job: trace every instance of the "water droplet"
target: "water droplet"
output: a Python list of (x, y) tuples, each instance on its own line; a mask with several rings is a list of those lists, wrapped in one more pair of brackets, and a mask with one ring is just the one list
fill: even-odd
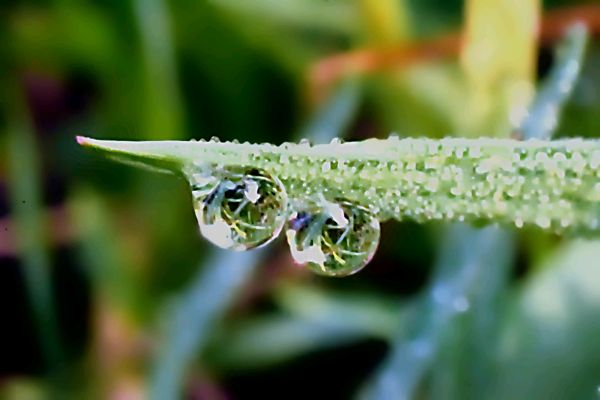
[(191, 175), (192, 196), (196, 215), (202, 235), (211, 242), (221, 248), (241, 251), (258, 247), (268, 243), (278, 236), (286, 220), (287, 196), (285, 189), (279, 180), (265, 171), (249, 167), (233, 166), (202, 171)]
[(392, 143), (397, 144), (400, 142), (400, 138), (398, 134), (394, 132), (388, 136), (388, 141)]
[(289, 219), (286, 235), (294, 260), (300, 264), (305, 264), (314, 272), (321, 275), (341, 277), (355, 273), (368, 264), (375, 252), (378, 245), (380, 234), (379, 221), (368, 208), (346, 201), (330, 202), (323, 199), (319, 203), (304, 207), (303, 210), (294, 212)]

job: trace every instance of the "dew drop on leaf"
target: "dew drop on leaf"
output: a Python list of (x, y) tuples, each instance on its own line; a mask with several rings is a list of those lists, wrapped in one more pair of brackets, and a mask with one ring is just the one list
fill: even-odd
[(251, 167), (235, 166), (201, 170), (189, 175), (195, 212), (202, 235), (212, 243), (221, 248), (240, 251), (252, 249), (267, 244), (278, 236), (286, 221), (287, 195), (284, 187), (278, 179), (265, 171)]
[(362, 206), (346, 201), (342, 201), (334, 203), (323, 200), (319, 203), (305, 207), (301, 210), (292, 213), (287, 223), (286, 234), (292, 256), (297, 263), (306, 265), (314, 272), (321, 275), (340, 277), (355, 273), (367, 265), (373, 256), (379, 243), (380, 231), (379, 221), (370, 210)]

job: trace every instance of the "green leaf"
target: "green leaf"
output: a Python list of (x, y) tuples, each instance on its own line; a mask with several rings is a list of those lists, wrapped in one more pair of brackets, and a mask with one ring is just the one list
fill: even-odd
[(521, 141), (509, 139), (400, 139), (394, 136), (384, 140), (372, 139), (359, 142), (341, 143), (335, 140), (328, 144), (286, 143), (280, 145), (221, 142), (217, 141), (104, 141), (78, 137), (80, 144), (123, 161), (182, 175), (194, 183), (194, 174), (207, 169), (238, 165), (265, 170), (280, 179), (292, 204), (323, 195), (330, 199), (343, 199), (369, 207), (381, 221), (393, 218), (398, 220), (411, 219), (421, 222), (433, 220), (478, 222), (483, 221), (510, 224), (520, 227), (528, 223), (550, 231), (597, 232), (600, 226), (600, 142), (596, 140), (573, 139), (552, 141), (542, 140)]

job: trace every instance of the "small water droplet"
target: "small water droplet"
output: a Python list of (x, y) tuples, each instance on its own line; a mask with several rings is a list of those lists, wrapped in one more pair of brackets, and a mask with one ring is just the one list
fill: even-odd
[(550, 218), (544, 215), (541, 215), (536, 218), (536, 224), (543, 229), (547, 229), (550, 228), (551, 224), (551, 222)]
[(400, 142), (400, 138), (398, 134), (394, 132), (388, 136), (388, 141), (391, 143), (397, 144)]
[(321, 275), (341, 277), (355, 273), (368, 264), (375, 252), (378, 245), (380, 234), (379, 221), (370, 210), (362, 206), (346, 201), (342, 201), (334, 203), (323, 200), (317, 204), (311, 205), (300, 211), (294, 212), (289, 219), (286, 235), (294, 260), (300, 264), (305, 264), (314, 272)]
[(265, 171), (249, 167), (232, 166), (202, 171), (191, 175), (190, 180), (195, 212), (202, 235), (208, 240), (221, 248), (241, 251), (256, 248), (268, 243), (278, 236), (286, 220), (287, 196), (285, 189), (279, 180)]

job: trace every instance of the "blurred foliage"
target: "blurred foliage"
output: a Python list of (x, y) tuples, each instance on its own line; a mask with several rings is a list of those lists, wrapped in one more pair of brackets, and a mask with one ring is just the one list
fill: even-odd
[[(508, 112), (524, 105), (511, 98), (511, 77), (498, 77), (478, 95), (501, 106), (487, 105), (493, 117), (474, 117), (473, 74), (485, 80), (500, 63), (533, 86), (523, 91), (529, 100), (554, 65), (554, 43), (539, 43), (489, 10), (508, 5), (507, 13), (531, 28), (550, 9), (596, 4), (592, 1), (466, 1), (418, 0), (222, 0), (200, 1), (175, 0), (80, 2), (71, 0), (11, 1), (0, 6), (0, 178), (0, 289), (4, 322), (0, 346), (0, 398), (172, 398), (304, 398), (310, 396), (345, 398), (368, 394), (368, 386), (384, 372), (395, 383), (410, 382), (410, 398), (529, 398), (562, 399), (596, 398), (600, 384), (600, 278), (597, 259), (600, 243), (553, 236), (536, 231), (505, 232), (405, 223), (384, 223), (380, 248), (370, 265), (360, 274), (340, 280), (317, 277), (293, 265), (279, 242), (260, 253), (224, 254), (211, 249), (199, 236), (185, 182), (119, 165), (81, 151), (73, 140), (77, 134), (110, 139), (222, 138), (277, 143), (306, 135), (319, 143), (337, 135), (357, 139), (396, 132), (403, 136), (510, 135)], [(479, 30), (468, 31), (475, 42), (496, 41), (500, 62), (489, 68), (475, 60), (466, 70), (458, 54), (426, 54), (408, 65), (399, 64), (339, 83), (318, 101), (311, 95), (308, 71), (314, 63), (332, 55), (357, 49), (416, 46), (438, 36), (470, 28), (474, 3), (480, 8)], [(594, 25), (581, 75), (563, 109), (555, 135), (595, 137), (600, 131), (600, 27)], [(580, 17), (597, 24), (598, 6)], [(512, 33), (486, 36), (486, 26)], [(392, 389), (378, 398), (403, 398)]]

